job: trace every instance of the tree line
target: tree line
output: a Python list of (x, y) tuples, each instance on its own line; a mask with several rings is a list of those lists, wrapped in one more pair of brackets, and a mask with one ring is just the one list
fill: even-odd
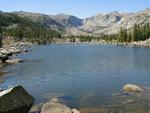
[(139, 41), (145, 40), (149, 38), (150, 38), (150, 24), (141, 25), (137, 25), (135, 24), (133, 28), (129, 29), (128, 30), (122, 27), (119, 32), (118, 34), (108, 35), (102, 35), (98, 37), (93, 36), (89, 35), (73, 36), (73, 35), (65, 37), (62, 37), (62, 34), (57, 31), (51, 29), (46, 27), (40, 23), (38, 22), (34, 22), (26, 18), (23, 18), (18, 16), (14, 14), (8, 13), (4, 13), (0, 14), (0, 47), (2, 44), (2, 38), (6, 36), (12, 36), (18, 41), (26, 39), (28, 41), (35, 43), (35, 42), (39, 44), (44, 44), (53, 42), (53, 39), (56, 38), (66, 38), (70, 40), (70, 42), (75, 42), (77, 38), (79, 42), (89, 42), (92, 40), (96, 40), (98, 41), (102, 39), (108, 41), (126, 42)]
[(34, 43), (36, 42), (40, 44), (41, 43), (45, 43), (43, 44), (47, 43), (52, 42), (50, 41), (54, 38), (61, 38), (61, 34), (58, 32), (49, 28), (47, 28), (40, 23), (39, 22), (35, 22), (31, 21), (28, 19), (20, 17), (14, 14), (6, 13), (2, 13), (4, 14), (0, 14), (0, 45), (1, 47), (2, 37), (9, 36), (11, 36), (15, 38), (16, 41), (26, 39), (26, 40)]
[(150, 24), (141, 25), (137, 25), (135, 24), (133, 28), (129, 29), (128, 30), (122, 27), (121, 26), (120, 30), (118, 34), (114, 34), (108, 35), (102, 34), (101, 36), (97, 37), (92, 36), (88, 35), (82, 36), (83, 35), (79, 36), (68, 36), (67, 38), (71, 39), (70, 40), (70, 42), (75, 42), (77, 38), (79, 40), (77, 41), (84, 42), (90, 42), (92, 40), (100, 41), (102, 39), (106, 41), (115, 41), (123, 43), (124, 42), (142, 41), (147, 39), (150, 38)]
[(120, 28), (120, 30), (118, 34), (110, 35), (103, 35), (102, 38), (106, 40), (111, 40), (109, 41), (114, 40), (115, 40), (119, 42), (129, 42), (138, 41), (142, 41), (147, 39), (150, 38), (150, 24), (140, 25), (135, 24), (134, 27), (129, 30), (127, 30), (124, 28)]

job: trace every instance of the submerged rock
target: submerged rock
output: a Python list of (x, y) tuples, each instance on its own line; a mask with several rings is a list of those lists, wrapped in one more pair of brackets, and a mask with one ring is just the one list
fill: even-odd
[(72, 109), (63, 104), (59, 103), (58, 99), (59, 100), (60, 99), (55, 98), (53, 99), (49, 102), (47, 102), (47, 103), (43, 105), (41, 113), (79, 113), (81, 112), (76, 109)]
[(32, 106), (34, 99), (33, 97), (26, 92), (24, 88), (20, 86), (16, 86), (16, 87), (8, 89), (9, 90), (1, 91), (0, 94), (0, 113), (28, 113), (28, 112)]
[(44, 105), (42, 109), (41, 113), (72, 113), (71, 109), (66, 106), (62, 104), (56, 103), (58, 104), (47, 103), (45, 104)]
[(127, 84), (123, 87), (123, 91), (130, 92), (143, 92), (144, 91), (140, 86), (133, 84)]
[(14, 63), (23, 62), (23, 60), (19, 58), (15, 58), (13, 59), (9, 59), (4, 62), (8, 63)]

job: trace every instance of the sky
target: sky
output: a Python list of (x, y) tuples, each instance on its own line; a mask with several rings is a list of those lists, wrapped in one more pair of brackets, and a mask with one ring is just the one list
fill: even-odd
[(42, 13), (52, 15), (54, 14), (63, 13), (76, 16), (82, 18), (89, 17), (94, 15), (98, 13), (106, 13), (114, 11), (125, 12), (134, 12), (143, 10), (147, 8), (150, 8), (150, 0), (0, 0), (0, 10), (5, 12), (20, 11), (34, 12), (38, 13)]

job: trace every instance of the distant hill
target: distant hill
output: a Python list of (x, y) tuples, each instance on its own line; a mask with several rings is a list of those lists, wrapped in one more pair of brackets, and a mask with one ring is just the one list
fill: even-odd
[(45, 43), (50, 42), (52, 38), (57, 37), (55, 38), (60, 38), (61, 36), (59, 32), (55, 30), (45, 26), (45, 25), (39, 22), (34, 21), (30, 19), (19, 16), (17, 14), (13, 13), (8, 13), (0, 12), (0, 37), (12, 36), (13, 37), (17, 40), (21, 40), (26, 39), (26, 40), (35, 42), (40, 43)]
[(88, 18), (82, 19), (79, 18), (74, 16), (65, 14), (49, 15), (42, 14), (36, 13), (22, 12), (14, 12), (12, 13), (22, 17), (27, 18), (35, 22), (39, 22), (45, 26), (56, 30), (62, 30), (64, 34), (73, 35), (84, 35), (89, 34), (93, 35), (110, 34), (117, 34), (121, 27), (123, 27), (127, 29), (127, 30), (132, 28), (135, 24), (139, 24), (143, 25), (149, 23), (150, 23), (150, 10), (149, 8), (135, 13), (121, 13), (117, 11), (115, 11), (105, 14), (98, 14), (94, 16)]
[[(39, 32), (40, 28), (43, 34), (40, 35), (48, 36), (46, 34), (46, 33), (51, 32), (55, 36), (48, 35), (49, 36), (54, 37), (58, 37), (58, 33), (60, 35), (86, 35), (99, 36), (103, 34), (116, 34), (119, 32), (120, 28), (125, 28), (123, 29), (129, 30), (134, 27), (135, 24), (144, 25), (145, 25), (150, 22), (150, 10), (149, 8), (135, 13), (121, 13), (117, 11), (115, 11), (105, 14), (98, 14), (94, 16), (88, 18), (82, 19), (79, 18), (74, 16), (65, 14), (49, 15), (37, 13), (27, 12), (21, 11), (17, 12), (7, 13), (0, 11), (0, 26), (5, 26), (5, 29), (12, 29), (17, 28), (19, 27), (23, 29), (27, 32), (27, 28), (31, 33), (32, 31)], [(36, 34), (35, 32), (37, 38), (38, 33)], [(45, 33), (43, 32), (46, 31)]]
[(85, 19), (84, 23), (83, 24), (80, 28), (81, 29), (87, 32), (90, 32), (94, 34), (113, 34), (118, 33), (119, 29), (122, 27), (128, 29), (132, 28), (135, 24), (146, 25), (144, 24), (150, 23), (150, 9), (145, 9), (147, 10), (137, 12), (135, 13), (120, 13), (116, 11), (106, 14), (98, 14), (92, 17)]

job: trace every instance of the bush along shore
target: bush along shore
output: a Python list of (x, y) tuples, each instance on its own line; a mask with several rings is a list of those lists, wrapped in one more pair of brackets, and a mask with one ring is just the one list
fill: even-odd
[(60, 44), (71, 43), (75, 44), (86, 43), (94, 45), (103, 45), (107, 44), (109, 45), (124, 46), (132, 46), (137, 47), (135, 46), (142, 47), (150, 47), (150, 38), (147, 39), (143, 41), (139, 41), (125, 42), (120, 42), (116, 40), (106, 40), (99, 38), (94, 37), (96, 38), (88, 38), (87, 37), (90, 37), (88, 36), (83, 36), (81, 37), (85, 37), (87, 38), (88, 39), (83, 39), (78, 36), (73, 36), (73, 38), (67, 37), (61, 39), (59, 38), (52, 39), (54, 40), (50, 43), (48, 44)]

